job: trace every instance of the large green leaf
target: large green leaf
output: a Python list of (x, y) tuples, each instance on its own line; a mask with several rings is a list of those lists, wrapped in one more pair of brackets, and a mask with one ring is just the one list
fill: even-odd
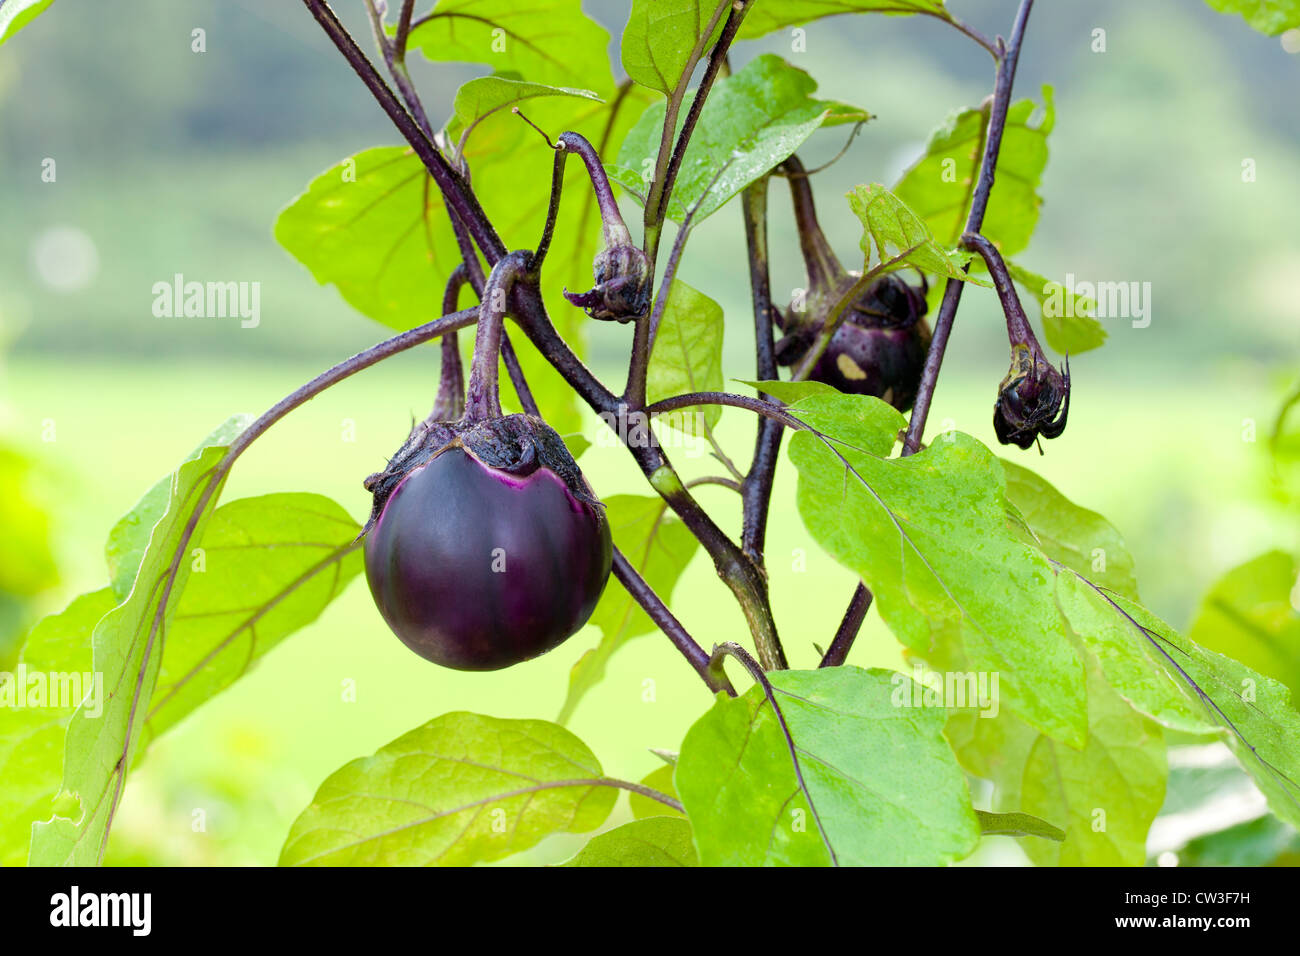
[[(909, 699), (909, 679), (898, 673), (845, 666), (811, 671), (782, 671), (769, 674), (793, 744), (788, 744), (771, 704), (757, 685), (736, 700), (720, 695), (712, 708), (686, 734), (674, 779), (692, 825), (701, 862), (705, 865), (936, 865), (964, 857), (976, 846), (980, 832), (964, 779), (942, 734), (945, 709), (899, 706), (897, 698)], [(800, 784), (791, 750), (795, 752), (804, 784)]]
[[(37, 865), (85, 865), (99, 863), (107, 842), (108, 830), (135, 753), (160, 665), (162, 645), (175, 610), (176, 598), (183, 592), (190, 575), (190, 561), (177, 550), (188, 526), (197, 529), (193, 540), (200, 539), (220, 489), (214, 489), (201, 511), (196, 510), (200, 496), (216, 481), (215, 468), (231, 442), (249, 423), (245, 416), (235, 416), (218, 428), (181, 464), (171, 478), (167, 508), (154, 525), (135, 583), (125, 601), (101, 618), (93, 633), (93, 670), (102, 673), (106, 697), (100, 714), (84, 702), (68, 721), (62, 790), (76, 797), (80, 807), (76, 818), (59, 817), (35, 828), (31, 859)], [(165, 585), (175, 562), (171, 588)]]
[(1064, 355), (1076, 355), (1101, 346), (1107, 338), (1106, 330), (1095, 317), (1096, 303), (1094, 298), (1080, 296), (1066, 286), (1023, 268), (1014, 263), (1007, 262), (1008, 272), (1015, 281), (1039, 302), (1046, 342), (1051, 348)]
[[(716, 39), (725, 21), (729, 0), (633, 0), (628, 22), (621, 39), (621, 59), (628, 76), (641, 85), (670, 95), (677, 86), (694, 50), (703, 38), (705, 48)], [(712, 20), (713, 25), (709, 35), (704, 37)]]
[[(240, 677), (271, 647), (315, 618), (361, 569), (357, 524), (332, 500), (314, 494), (276, 494), (236, 501), (215, 510), (195, 548), (182, 559), (191, 576), (182, 593), (172, 589), (160, 665), (147, 667), (154, 686), (145, 724), (128, 743), (136, 759), (150, 740)], [(23, 659), (39, 655), (44, 671), (89, 672), (92, 630), (116, 604), (128, 600), (158, 521), (166, 515), (173, 492), (171, 478), (157, 484), (113, 530), (108, 549), (114, 586), (79, 598), (62, 614), (48, 619), (30, 636)], [(58, 791), (64, 731), (74, 707), (47, 711), (42, 721), (7, 727), (0, 721), (0, 740), (7, 740), (28, 770), (30, 789), (43, 798), (43, 813), (26, 821), (49, 818), (50, 795)], [(21, 796), (20, 774), (16, 769), (13, 778)], [(67, 660), (59, 661), (53, 652), (67, 654)]]
[(487, 117), (499, 111), (526, 101), (546, 97), (576, 97), (600, 101), (600, 97), (590, 91), (564, 87), (557, 87), (518, 79), (513, 76), (494, 75), (470, 80), (459, 88), (454, 99), (452, 115), (445, 127), (449, 143), (458, 154), (463, 153), (466, 140), (476, 126)]
[[(7, 693), (26, 694), (29, 674), (40, 674), (46, 683), (56, 674), (61, 688), (79, 687), (83, 695), (94, 690), (90, 634), (97, 623), (117, 602), (108, 587), (76, 598), (64, 611), (41, 620), (28, 636), (13, 674), (0, 679), (0, 750), (0, 866), (23, 865), (27, 859), (33, 823), (51, 818), (61, 779), (66, 725), (81, 700), (56, 699), (47, 691), (40, 707), (19, 707), (7, 700)], [(7, 689), (6, 680), (15, 686)]]
[(1285, 686), (1232, 659), (1198, 646), (1142, 607), (1117, 596), (1112, 599), (1115, 610), (1130, 624), (1135, 638), (1147, 641), (1170, 676), (1196, 696), (1204, 706), (1204, 719), (1216, 727), (1265, 796), (1276, 815), (1294, 826), (1300, 826), (1300, 750), (1295, 746), (1300, 737), (1300, 718)]
[(1220, 13), (1240, 15), (1253, 29), (1268, 35), (1278, 35), (1290, 29), (1300, 28), (1300, 0), (1206, 0), (1209, 6)]
[(52, 0), (0, 0), (0, 46), (51, 5)]
[(440, 312), (444, 282), (461, 257), (441, 196), (418, 157), (406, 147), (379, 147), (363, 151), (319, 175), (297, 199), (280, 214), (275, 226), (276, 239), (324, 284), (335, 284), (346, 301), (364, 314), (395, 329), (406, 329), (435, 318)]
[[(900, 200), (925, 219), (939, 242), (955, 246), (964, 230), (977, 181), (988, 117), (984, 107), (957, 112), (932, 134), (924, 155), (906, 171), (893, 189)], [(1043, 87), (1044, 116), (1037, 125), (1030, 125), (1037, 106), (1028, 99), (1010, 105), (998, 160), (997, 172), (981, 233), (996, 243), (1004, 256), (1012, 256), (1027, 247), (1038, 219), (1042, 200), (1037, 191), (1048, 157), (1047, 138), (1053, 127), (1055, 117), (1051, 86)]]
[(409, 37), (409, 46), (435, 61), (457, 61), (487, 64), (496, 72), (511, 71), (530, 82), (597, 90), (609, 75), (608, 32), (582, 13), (581, 0), (529, 0), (528, 4), (512, 0), (438, 0), (429, 14), (415, 18)]
[(1006, 481), (1006, 497), (1015, 510), (1014, 527), (1024, 528), (1030, 540), (1049, 558), (1075, 570), (1097, 584), (1135, 600), (1138, 595), (1133, 559), (1119, 531), (1103, 516), (1073, 503), (1039, 475), (1005, 458), (1001, 462)]
[(742, 25), (740, 32), (741, 38), (756, 38), (779, 29), (806, 23), (825, 17), (853, 13), (881, 13), (895, 15), (919, 13), (950, 19), (942, 0), (780, 0), (780, 2), (760, 2), (753, 4), (753, 8)]
[(690, 823), (680, 817), (657, 816), (631, 822), (593, 837), (579, 853), (562, 865), (573, 867), (685, 867), (698, 866), (698, 858), (693, 843)]
[(1021, 840), (1022, 849), (1036, 862), (1046, 865), (1141, 865), (1145, 860), (1146, 835), (1164, 800), (1165, 760), (1163, 737), (1159, 725), (1137, 713), (1109, 689), (1094, 667), (1088, 680), (1089, 736), (1080, 750), (1043, 736), (1005, 710), (992, 718), (968, 711), (954, 713), (946, 730), (958, 756), (969, 771), (994, 783), (994, 808), (1029, 813), (1065, 830), (1062, 842), (1030, 837)]
[(1139, 712), (1169, 728), (1192, 734), (1211, 732), (1214, 726), (1202, 704), (1188, 685), (1166, 667), (1160, 649), (1121, 614), (1108, 596), (1074, 573), (1063, 571), (1058, 576), (1058, 600), (1073, 632), (1078, 635), (1099, 664), (1102, 673), (1109, 686)]
[(1300, 700), (1300, 615), (1295, 606), (1300, 567), (1292, 555), (1281, 551), (1271, 551), (1228, 571), (1206, 594), (1188, 631), (1188, 637), (1203, 647), (1226, 655), (1286, 685), (1293, 700)]
[[(1072, 632), (1082, 640), (1111, 690), (1139, 713), (1165, 726), (1194, 736), (1217, 732), (1233, 749), (1279, 816), (1293, 824), (1300, 823), (1300, 758), (1293, 741), (1300, 738), (1300, 720), (1287, 687), (1236, 660), (1213, 652), (1182, 636), (1126, 595), (1121, 581), (1108, 580), (1108, 571), (1086, 567), (1080, 555), (1052, 554), (1060, 542), (1040, 541), (1057, 571), (1057, 599)], [(1271, 619), (1287, 621), (1288, 611), (1278, 607), (1279, 602), (1289, 605), (1289, 558), (1273, 567), (1271, 582), (1264, 573), (1269, 562), (1229, 584), (1224, 592), (1236, 596), (1272, 591)], [(1059, 529), (1075, 507), (1058, 502), (1056, 520)], [(1104, 527), (1092, 523), (1091, 536), (1108, 534)], [(1239, 589), (1243, 581), (1250, 581), (1244, 592)]]
[(172, 618), (141, 744), (146, 743), (246, 673), (265, 653), (290, 634), (313, 621), (362, 569), (358, 524), (332, 499), (308, 493), (282, 493), (236, 500), (219, 508), (213, 515), (201, 540), (201, 573), (193, 573)]
[(865, 258), (865, 267), (878, 275), (912, 266), (926, 273), (987, 285), (984, 280), (972, 278), (963, 268), (970, 257), (944, 247), (931, 233), (926, 223), (902, 201), (882, 185), (859, 185), (848, 193), (849, 206), (865, 228), (860, 244)]
[(905, 422), (900, 414), (877, 399), (820, 393), (796, 402), (790, 410), (834, 438), (835, 450), (808, 431), (793, 435), (789, 455), (799, 472), (798, 505), (806, 527), (820, 545), (863, 580), (874, 593), (882, 618), (900, 640), (924, 656), (936, 641), (960, 638), (973, 670), (999, 674), (1001, 703), (1055, 739), (1082, 745), (1087, 726), (1081, 661), (1067, 636), (1055, 596), (1055, 575), (1047, 558), (1009, 529), (1005, 479), (1001, 464), (987, 448), (969, 436), (953, 431), (921, 453), (905, 458), (885, 459)]
[[(772, 54), (762, 54), (733, 75), (714, 83), (684, 156), (667, 210), (668, 217), (680, 223), (698, 202), (694, 223), (704, 220), (735, 195), (794, 153), (820, 126), (867, 119), (867, 113), (813, 98), (817, 84), (808, 74)], [(611, 178), (636, 194), (644, 194), (658, 154), (665, 117), (665, 104), (659, 101), (646, 110), (623, 141), (616, 161), (608, 167)], [(684, 122), (688, 108), (684, 105), (678, 122)]]
[[(614, 542), (647, 582), (664, 601), (670, 600), (674, 587), (698, 548), (699, 542), (680, 520), (667, 514), (667, 506), (661, 498), (635, 495), (615, 495), (604, 500)], [(620, 583), (612, 577), (590, 621), (603, 632), (599, 644), (582, 655), (572, 668), (567, 694), (558, 719), (561, 724), (568, 721), (584, 694), (603, 679), (608, 661), (630, 638), (656, 631), (656, 625)]]
[[(721, 306), (711, 298), (679, 280), (673, 279), (649, 363), (647, 379), (647, 395), (650, 402), (690, 392), (723, 390), (722, 357), (724, 318)], [(696, 424), (701, 418), (710, 428), (716, 425), (721, 413), (721, 406), (707, 406), (703, 408), (687, 409), (659, 417), (661, 422), (700, 437)]]
[(604, 777), (597, 759), (582, 741), (560, 726), (539, 720), (508, 720), (455, 711), (439, 717), (385, 745), (372, 756), (353, 760), (329, 776), (321, 785), (313, 801), (293, 824), (280, 857), (280, 865), (459, 865), (497, 860), (531, 847), (553, 832), (589, 832), (602, 824), (612, 809), (618, 792)]

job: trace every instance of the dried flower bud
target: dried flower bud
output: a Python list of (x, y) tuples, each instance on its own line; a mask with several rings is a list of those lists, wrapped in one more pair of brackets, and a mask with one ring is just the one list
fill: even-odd
[(1029, 449), (1040, 436), (1050, 439), (1058, 437), (1064, 430), (1068, 416), (1070, 381), (1067, 361), (1063, 371), (1052, 366), (1042, 353), (1036, 341), (1031, 338), (1027, 341), (1013, 341), (1012, 346), (1012, 365), (1000, 386), (994, 412), (994, 428), (1000, 442)]
[(648, 262), (643, 252), (629, 241), (605, 247), (599, 252), (592, 263), (596, 286), (586, 293), (563, 293), (571, 303), (584, 309), (591, 318), (602, 320), (612, 320), (625, 323), (643, 316), (649, 308), (650, 293), (648, 277)]

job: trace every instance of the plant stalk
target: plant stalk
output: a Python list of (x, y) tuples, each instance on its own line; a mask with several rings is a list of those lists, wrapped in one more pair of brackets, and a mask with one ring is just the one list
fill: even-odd
[[(1019, 54), (1033, 0), (1021, 0), (1010, 39), (998, 61), (993, 102), (978, 180), (964, 233), (980, 233), (994, 181)], [(945, 352), (965, 282), (949, 278), (936, 320), (931, 344), (922, 373), (921, 381), (904, 442), (902, 454), (911, 455), (919, 449)]]

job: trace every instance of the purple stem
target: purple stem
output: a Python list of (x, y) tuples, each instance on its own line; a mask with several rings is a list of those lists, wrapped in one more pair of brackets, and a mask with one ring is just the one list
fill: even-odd
[[(771, 381), (780, 378), (775, 356), (767, 232), (767, 202), (769, 179), (765, 177), (746, 189), (742, 195), (742, 203), (747, 245), (756, 345), (756, 370), (760, 381)], [(742, 484), (742, 549), (760, 568), (764, 562), (765, 536), (771, 497), (782, 437), (782, 424), (763, 416), (758, 422), (754, 453), (750, 468)]]
[[(439, 388), (430, 417), (431, 421), (454, 421), (460, 418), (464, 411), (465, 385), (457, 332), (452, 330), (441, 337), (441, 360)], [(453, 270), (445, 288), (443, 300), (443, 315), (450, 314), (456, 311), (461, 290), (467, 282), (467, 273), (463, 263)]]
[(872, 602), (872, 593), (860, 582), (854, 593), (840, 626), (835, 635), (819, 666), (822, 668), (842, 665), (851, 649)]
[[(606, 172), (597, 151), (586, 138), (575, 132), (569, 131), (557, 138), (556, 179), (560, 179), (563, 161), (568, 152), (577, 153), (585, 164), (601, 213), (605, 246), (631, 245), (630, 233), (623, 219)], [(553, 195), (558, 196), (558, 191), (553, 182)]]
[(819, 224), (809, 177), (802, 163), (797, 156), (792, 155), (782, 165), (788, 180), (800, 244), (807, 270), (811, 289), (835, 290), (842, 285), (848, 274), (826, 239)]
[[(980, 233), (994, 180), (1020, 49), (1033, 0), (1021, 0), (1010, 40), (998, 62), (993, 102), (980, 172), (964, 233)], [(919, 448), (957, 309), (965, 282), (949, 278), (935, 324), (932, 341), (923, 370), (917, 398), (910, 418), (902, 454), (914, 454)]]
[(1014, 342), (1025, 342), (1041, 354), (1041, 349), (1033, 332), (1008, 272), (1005, 263), (996, 247), (982, 235), (968, 232), (962, 236), (962, 244), (981, 255), (994, 282), (996, 291), (1006, 318), (1009, 337)]
[(404, 108), (324, 0), (303, 0), (304, 4), (370, 91), (420, 159), (437, 184), (448, 207), (466, 224), (491, 265), (506, 254), (506, 249), (475, 196), (459, 174), (454, 171), (411, 115)]
[(499, 395), (498, 375), (504, 320), (511, 291), (517, 279), (527, 271), (530, 255), (526, 252), (514, 252), (501, 259), (492, 269), (484, 286), (466, 398), (465, 421), (480, 421), (502, 417)]
[(724, 674), (715, 674), (710, 667), (711, 657), (691, 637), (671, 611), (617, 547), (614, 552), (613, 572), (620, 582), (689, 662), (713, 692), (725, 692), (734, 697), (736, 693)]

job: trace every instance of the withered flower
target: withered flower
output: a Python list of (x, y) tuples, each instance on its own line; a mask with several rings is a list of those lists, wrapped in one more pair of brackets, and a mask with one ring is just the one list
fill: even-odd
[(1012, 340), (1012, 361), (1010, 369), (1000, 386), (994, 410), (994, 428), (999, 441), (1004, 444), (1014, 444), (1026, 450), (1041, 436), (1050, 439), (1058, 437), (1065, 430), (1069, 405), (1070, 379), (1067, 360), (1063, 370), (1058, 370), (1049, 363), (1031, 333), (1028, 340)]

